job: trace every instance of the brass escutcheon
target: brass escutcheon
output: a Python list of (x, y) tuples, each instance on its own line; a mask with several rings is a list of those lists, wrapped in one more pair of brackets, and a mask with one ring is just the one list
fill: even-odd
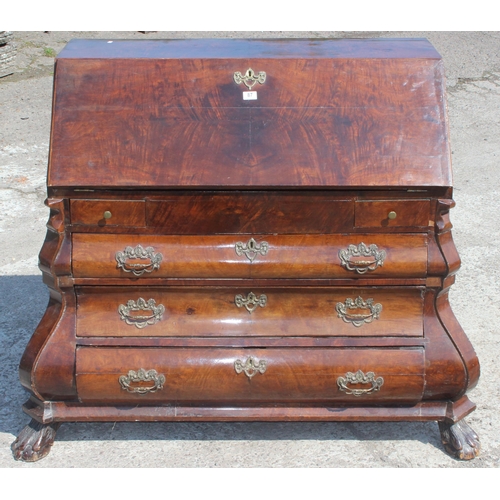
[(251, 238), (246, 244), (242, 242), (237, 242), (235, 245), (235, 251), (238, 256), (245, 255), (252, 263), (258, 254), (264, 256), (268, 253), (269, 245), (266, 241), (262, 241), (261, 243), (257, 243), (255, 239)]
[(263, 308), (267, 302), (267, 297), (265, 294), (261, 294), (258, 298), (253, 292), (250, 292), (245, 299), (241, 294), (235, 295), (235, 303), (238, 308), (245, 307), (250, 314), (259, 306)]
[[(130, 272), (136, 276), (140, 276), (145, 273), (149, 273), (160, 268), (160, 262), (162, 261), (163, 257), (161, 253), (154, 253), (154, 247), (143, 248), (139, 243), (135, 248), (128, 246), (122, 251), (116, 252), (115, 257), (118, 269), (122, 269), (126, 272)], [(133, 262), (138, 260), (146, 262)]]
[[(338, 377), (337, 382), (339, 389), (347, 394), (356, 396), (357, 397), (373, 393), (379, 391), (385, 380), (381, 377), (375, 378), (374, 372), (369, 372), (365, 375), (360, 369), (355, 373), (347, 372), (344, 377)], [(363, 389), (355, 388), (350, 388), (347, 384), (371, 384), (370, 388)]]
[[(119, 377), (119, 383), (123, 390), (132, 393), (143, 394), (152, 393), (162, 389), (166, 379), (164, 375), (159, 373), (154, 369), (147, 371), (142, 368), (137, 371), (130, 370), (127, 375), (123, 375)], [(143, 384), (148, 382), (148, 386)], [(133, 386), (131, 384), (140, 384)]]
[(267, 368), (267, 362), (264, 360), (257, 360), (252, 357), (248, 357), (244, 364), (240, 359), (235, 360), (234, 367), (237, 374), (244, 372), (246, 376), (250, 379), (258, 373), (264, 374)]
[(257, 74), (253, 71), (250, 67), (243, 76), (240, 72), (235, 72), (233, 76), (235, 83), (239, 85), (239, 84), (243, 83), (250, 91), (256, 83), (262, 84), (266, 81), (266, 73), (262, 71)]

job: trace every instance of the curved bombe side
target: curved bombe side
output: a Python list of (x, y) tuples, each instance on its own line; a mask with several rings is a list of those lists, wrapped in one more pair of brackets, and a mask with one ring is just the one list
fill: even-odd
[(45, 203), (50, 209), (47, 234), (39, 256), (39, 266), (43, 273), (43, 278), (50, 291), (50, 297), (46, 311), (27, 346), (20, 363), (20, 378), (23, 386), (41, 401), (48, 399), (61, 400), (76, 400), (76, 392), (74, 378), (75, 340), (74, 318), (75, 314), (75, 298), (73, 286), (64, 286), (64, 277), (71, 275), (71, 245), (69, 233), (66, 229), (68, 221), (68, 200), (48, 198)]
[(436, 309), (440, 320), (448, 335), (462, 359), (466, 371), (467, 379), (462, 392), (457, 396), (460, 397), (465, 394), (467, 390), (472, 389), (477, 384), (480, 373), (479, 361), (471, 343), (456, 318), (450, 306), (448, 296), (450, 287), (455, 282), (455, 275), (460, 267), (461, 261), (454, 243), (451, 230), (452, 226), (449, 215), (449, 210), (455, 206), (455, 201), (446, 199), (438, 200), (436, 219), (436, 239), (447, 267), (447, 271), (443, 279), (442, 287), (436, 297)]

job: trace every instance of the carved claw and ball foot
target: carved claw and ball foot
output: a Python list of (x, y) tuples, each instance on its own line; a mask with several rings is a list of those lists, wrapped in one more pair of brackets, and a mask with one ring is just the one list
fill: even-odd
[(30, 423), (24, 427), (18, 437), (11, 446), (14, 458), (17, 460), (28, 462), (35, 462), (47, 456), (55, 439), (56, 433), (61, 423), (42, 424), (32, 418)]
[(453, 424), (446, 422), (438, 422), (441, 435), (442, 442), (447, 452), (454, 457), (463, 460), (470, 460), (478, 456), (480, 451), (480, 444), (479, 437), (471, 427), (462, 420), (461, 420)]

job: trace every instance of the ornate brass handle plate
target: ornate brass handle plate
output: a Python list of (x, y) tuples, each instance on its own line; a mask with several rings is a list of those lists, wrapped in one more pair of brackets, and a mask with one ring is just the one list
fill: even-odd
[[(344, 377), (338, 377), (337, 382), (339, 389), (347, 394), (356, 396), (357, 397), (374, 393), (380, 390), (385, 380), (381, 377), (375, 378), (374, 372), (369, 372), (365, 375), (360, 369), (355, 373), (347, 372)], [(359, 384), (371, 384), (371, 387), (363, 389), (359, 388), (352, 388), (347, 385), (350, 384), (356, 385)]]
[(267, 368), (267, 362), (264, 360), (257, 360), (253, 357), (249, 357), (244, 363), (239, 359), (235, 360), (234, 367), (237, 374), (244, 372), (246, 376), (250, 379), (258, 373), (264, 374)]
[(378, 267), (382, 267), (387, 253), (383, 250), (379, 250), (375, 243), (368, 246), (363, 243), (363, 242), (358, 245), (349, 245), (347, 249), (343, 249), (339, 251), (339, 256), (341, 263), (341, 265), (350, 271), (354, 271), (359, 274), (364, 274), (370, 271), (374, 271)]
[(233, 76), (235, 83), (239, 85), (239, 84), (243, 83), (250, 91), (256, 83), (262, 84), (266, 81), (266, 72), (260, 71), (257, 75), (250, 67), (243, 76), (240, 72), (235, 72)]
[(267, 302), (267, 297), (265, 294), (261, 294), (258, 298), (253, 292), (250, 292), (246, 298), (239, 294), (235, 296), (235, 303), (238, 308), (245, 307), (250, 314), (259, 306), (263, 308)]
[(235, 251), (238, 256), (242, 256), (244, 254), (252, 263), (259, 254), (263, 256), (267, 255), (269, 248), (269, 244), (264, 241), (257, 243), (254, 238), (250, 238), (250, 239), (247, 243), (239, 242), (235, 243)]
[[(159, 321), (165, 311), (165, 307), (161, 304), (156, 305), (155, 299), (150, 299), (147, 301), (141, 297), (137, 301), (129, 300), (126, 305), (121, 304), (118, 309), (121, 320), (125, 321), (129, 325), (133, 325), (139, 329), (145, 328), (146, 326), (155, 324)], [(150, 311), (151, 314), (145, 315), (132, 314), (139, 311)]]
[[(371, 323), (374, 319), (378, 319), (382, 310), (382, 304), (374, 304), (374, 299), (368, 299), (365, 301), (359, 296), (354, 300), (350, 298), (346, 298), (345, 303), (340, 302), (336, 304), (336, 309), (339, 318), (348, 323), (352, 323), (355, 327), (359, 327), (366, 323)], [(366, 309), (370, 312), (366, 314), (350, 312), (357, 310), (362, 310)]]
[(165, 376), (153, 369), (148, 371), (142, 368), (137, 371), (130, 370), (127, 375), (123, 375), (119, 377), (119, 383), (123, 390), (132, 393), (143, 394), (152, 393), (162, 389), (165, 382)]
[(130, 272), (136, 276), (140, 276), (145, 273), (150, 273), (155, 270), (159, 269), (163, 257), (161, 253), (155, 253), (153, 247), (144, 248), (140, 245), (138, 245), (134, 248), (129, 246), (122, 251), (116, 252), (115, 257), (118, 269), (122, 269), (126, 272)]

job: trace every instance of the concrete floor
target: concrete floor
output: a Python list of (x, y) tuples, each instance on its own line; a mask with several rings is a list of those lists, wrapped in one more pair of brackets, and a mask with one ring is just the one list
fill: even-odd
[(436, 423), (95, 423), (64, 424), (59, 431), (52, 451), (46, 459), (33, 464), (14, 462), (9, 446), (29, 419), (20, 409), (27, 396), (18, 381), (17, 368), (23, 350), (45, 309), (48, 293), (37, 267), (37, 256), (44, 238), (48, 211), (43, 204), (50, 124), (53, 56), (72, 38), (171, 38), (226, 37), (247, 38), (254, 34), (238, 32), (159, 32), (146, 35), (136, 32), (15, 32), (18, 49), (15, 74), (0, 79), (0, 254), (4, 262), (0, 265), (0, 358), (2, 381), (0, 388), (0, 467), (42, 468), (47, 467), (498, 467), (500, 463), (500, 387), (496, 365), (500, 352), (500, 337), (495, 327), (500, 323), (500, 256), (498, 164), (500, 157), (500, 32), (373, 32), (369, 33), (309, 32), (259, 32), (260, 37), (427, 37), (443, 56), (447, 74), (447, 86), (453, 157), (456, 208), (452, 212), (455, 241), (462, 259), (462, 266), (450, 295), (455, 314), (472, 342), (480, 359), (482, 375), (479, 384), (469, 395), (478, 407), (466, 420), (480, 436), (482, 447), (481, 457), (469, 462), (456, 461), (443, 452)]

